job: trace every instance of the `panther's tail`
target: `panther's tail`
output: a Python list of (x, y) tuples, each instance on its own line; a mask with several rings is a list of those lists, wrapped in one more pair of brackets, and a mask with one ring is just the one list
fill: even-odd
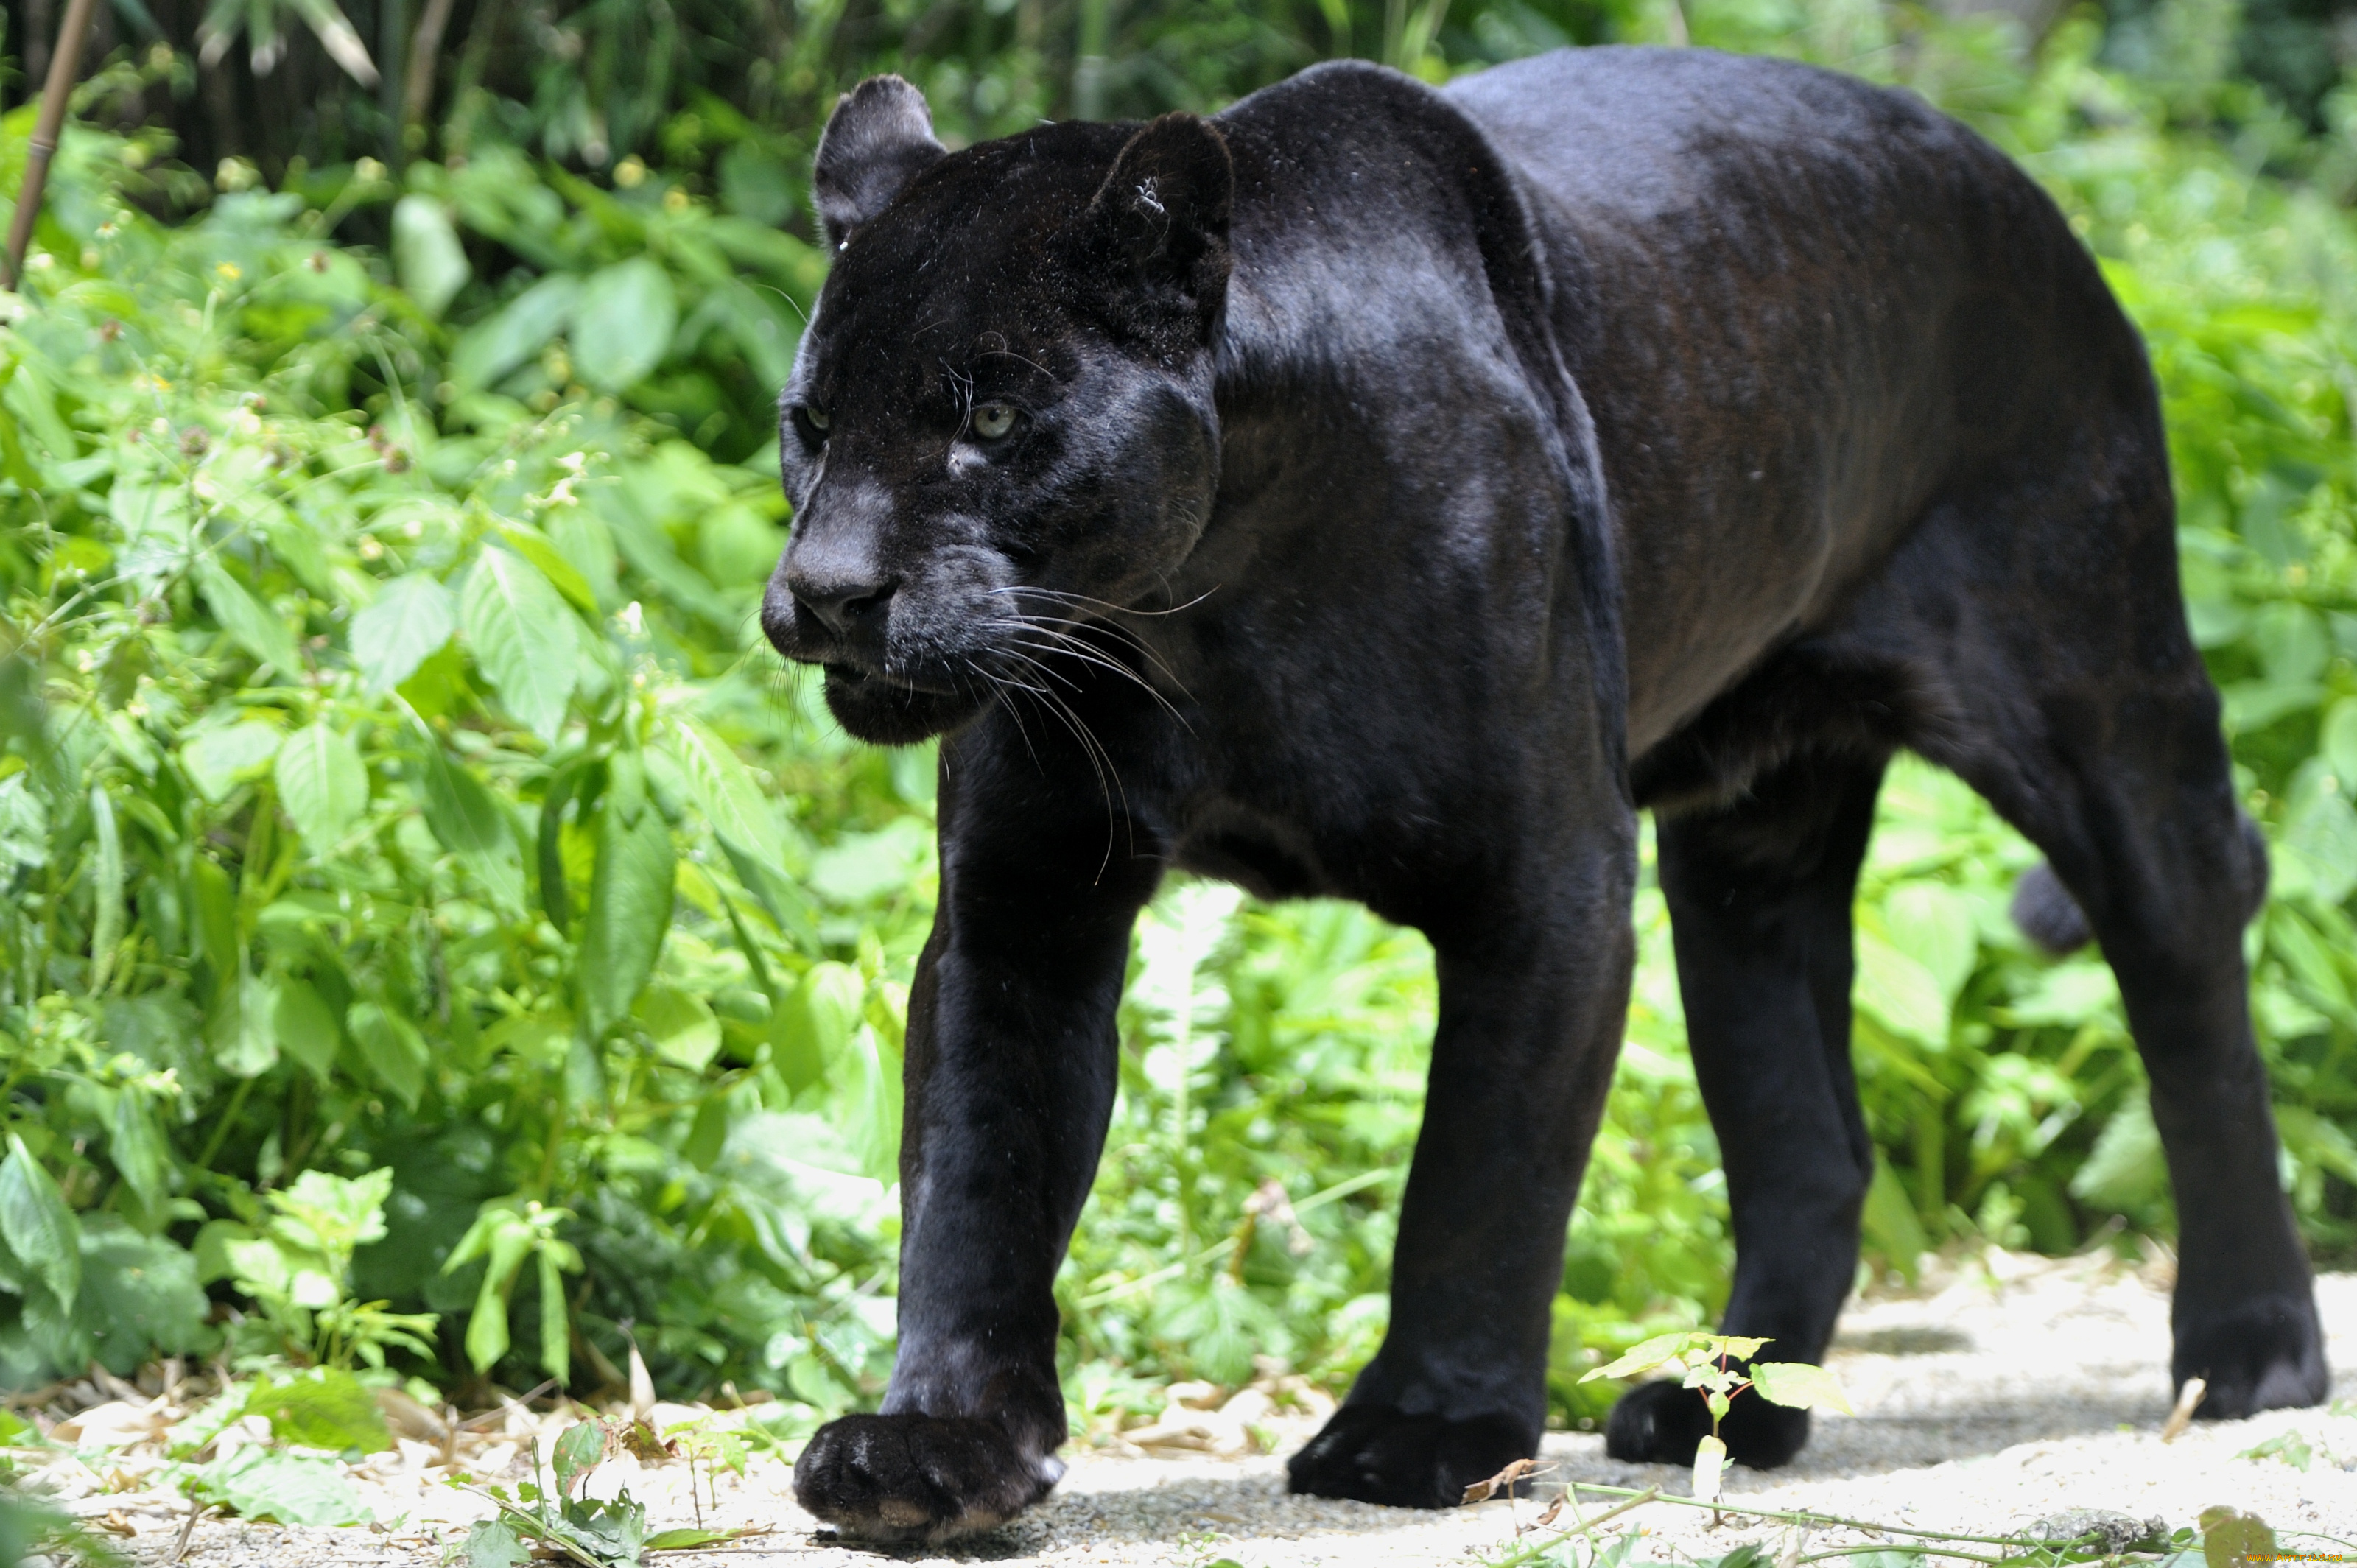
[(2078, 950), (2091, 940), (2093, 932), (2082, 909), (2049, 864), (2042, 861), (2020, 879), (2010, 903), (2009, 913), (2015, 924), (2033, 943), (2051, 955), (2061, 956)]
[[(2093, 932), (2083, 910), (2048, 862), (2040, 862), (2018, 882), (2009, 907), (2010, 917), (2025, 936), (2050, 954), (2060, 956), (2074, 951), (2092, 940)], [(2257, 825), (2245, 815), (2240, 824), (2251, 872), (2244, 919), (2255, 918), (2265, 904), (2268, 881), (2266, 843)]]

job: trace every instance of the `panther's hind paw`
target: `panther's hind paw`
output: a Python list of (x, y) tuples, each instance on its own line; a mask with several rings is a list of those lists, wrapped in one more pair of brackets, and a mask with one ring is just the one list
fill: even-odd
[(1045, 1497), (1063, 1471), (1053, 1456), (1027, 1455), (997, 1423), (982, 1418), (889, 1414), (845, 1416), (819, 1429), (794, 1466), (794, 1498), (803, 1509), (848, 1536), (874, 1543), (938, 1542), (994, 1527)]
[(1289, 1489), (1294, 1492), (1403, 1507), (1435, 1509), (1458, 1506), (1468, 1486), (1490, 1477), (1513, 1461), (1535, 1454), (1537, 1434), (1512, 1418), (1499, 1414), (1457, 1421), (1433, 1414), (1408, 1414), (1388, 1407), (1358, 1405), (1340, 1408), (1318, 1435), (1288, 1462)]
[(2194, 1414), (2201, 1419), (2239, 1419), (2270, 1409), (2310, 1406), (2322, 1402), (2330, 1392), (2330, 1375), (2323, 1357), (2321, 1334), (2311, 1295), (2301, 1293), (2266, 1296), (2215, 1314), (2180, 1310), (2172, 1362), (2173, 1384), (2180, 1387), (2190, 1377), (2202, 1376), (2208, 1387)]
[[(1708, 1411), (1699, 1392), (1669, 1381), (1652, 1381), (1634, 1388), (1613, 1406), (1607, 1422), (1606, 1447), (1609, 1457), (1628, 1462), (1692, 1465), (1699, 1441), (1711, 1431)], [(1810, 1427), (1808, 1412), (1752, 1398), (1736, 1402), (1719, 1426), (1731, 1460), (1754, 1468), (1774, 1468), (1790, 1461), (1807, 1442)]]

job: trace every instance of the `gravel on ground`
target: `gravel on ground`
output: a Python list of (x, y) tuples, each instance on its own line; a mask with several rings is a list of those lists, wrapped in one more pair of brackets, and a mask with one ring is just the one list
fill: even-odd
[[(1955, 1534), (2007, 1534), (2070, 1510), (2101, 1509), (2182, 1528), (2216, 1504), (2265, 1518), (2287, 1551), (2357, 1555), (2357, 1273), (2322, 1277), (2318, 1287), (2336, 1380), (2333, 1406), (2193, 1424), (2171, 1442), (2161, 1435), (2169, 1412), (2166, 1266), (2135, 1268), (2104, 1255), (2055, 1261), (1992, 1251), (1942, 1272), (1916, 1291), (1878, 1294), (1851, 1305), (1830, 1362), (1857, 1413), (1818, 1416), (1811, 1446), (1785, 1469), (1728, 1472), (1729, 1503)], [(723, 1550), (664, 1554), (685, 1568), (850, 1568), (883, 1561), (1211, 1565), (1478, 1563), (1557, 1539), (1561, 1528), (1523, 1534), (1566, 1481), (1686, 1493), (1684, 1471), (1609, 1461), (1597, 1434), (1550, 1434), (1539, 1498), (1426, 1513), (1287, 1495), (1282, 1459), (1316, 1423), (1261, 1412), (1276, 1451), (1234, 1457), (1174, 1451), (1169, 1443), (1218, 1443), (1219, 1424), (1176, 1404), (1146, 1437), (1069, 1454), (1070, 1472), (1049, 1502), (1001, 1529), (947, 1546), (876, 1552), (837, 1541), (793, 1506), (786, 1466), (757, 1460), (743, 1478), (700, 1470), (705, 1522), (764, 1530)], [(424, 1568), (455, 1554), (467, 1525), (488, 1509), (478, 1495), (448, 1485), (431, 1444), (405, 1442), (357, 1472), (382, 1524), (344, 1530), (296, 1529), (218, 1519), (199, 1522), (182, 1542), (187, 1507), (177, 1498), (109, 1488), (103, 1474), (59, 1492), (75, 1513), (113, 1530), (142, 1568), (163, 1568), (178, 1550), (192, 1568)], [(1776, 1558), (1799, 1557), (1799, 1527), (1656, 1501), (1618, 1517), (1607, 1530), (1640, 1532), (1631, 1560), (1674, 1563), (1718, 1555), (1747, 1541), (1771, 1541)], [(694, 1521), (687, 1466), (620, 1458), (598, 1468), (592, 1490), (630, 1489), (660, 1530)], [(1905, 1538), (1842, 1526), (1808, 1530), (1804, 1550)], [(1578, 1500), (1591, 1517), (1617, 1499), (1589, 1493)], [(493, 1451), (473, 1466), (522, 1462)]]

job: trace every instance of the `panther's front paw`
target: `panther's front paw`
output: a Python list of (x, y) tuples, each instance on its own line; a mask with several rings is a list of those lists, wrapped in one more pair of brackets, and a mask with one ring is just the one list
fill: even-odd
[(1063, 1471), (1053, 1456), (1028, 1455), (996, 1423), (983, 1418), (893, 1414), (845, 1416), (820, 1428), (801, 1455), (794, 1467), (794, 1497), (803, 1509), (847, 1535), (873, 1542), (941, 1541), (997, 1525), (1046, 1496)]
[[(1699, 1440), (1710, 1433), (1709, 1412), (1700, 1392), (1669, 1381), (1653, 1381), (1633, 1388), (1612, 1407), (1608, 1419), (1606, 1447), (1609, 1457), (1628, 1462), (1692, 1465)], [(1758, 1397), (1737, 1399), (1719, 1426), (1731, 1460), (1756, 1468), (1772, 1468), (1789, 1462), (1806, 1443), (1810, 1427), (1808, 1412), (1776, 1405)]]
[(2175, 1386), (2196, 1375), (2206, 1380), (2208, 1391), (2195, 1413), (2204, 1419), (2239, 1419), (2269, 1409), (2316, 1405), (2328, 1396), (2330, 1382), (2312, 1295), (2304, 1293), (2266, 1296), (2242, 1303), (2227, 1313), (2210, 1314), (2180, 1309), (2171, 1369)]
[(1386, 1407), (1345, 1405), (1288, 1464), (1289, 1487), (1296, 1492), (1394, 1506), (1432, 1509), (1458, 1506), (1467, 1486), (1492, 1476), (1512, 1461), (1535, 1453), (1535, 1434), (1503, 1414), (1455, 1421), (1431, 1414), (1410, 1415)]

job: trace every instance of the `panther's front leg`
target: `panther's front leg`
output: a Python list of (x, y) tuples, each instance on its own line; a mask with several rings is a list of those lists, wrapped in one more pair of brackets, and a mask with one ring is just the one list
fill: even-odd
[(1109, 851), (1105, 811), (1091, 792), (1094, 813), (1048, 799), (1039, 776), (995, 779), (988, 759), (969, 746), (942, 771), (941, 897), (934, 928), (918, 964), (906, 1045), (899, 1356), (879, 1414), (845, 1416), (818, 1431), (794, 1466), (796, 1501), (818, 1519), (868, 1541), (936, 1541), (995, 1525), (1045, 1496), (1062, 1471), (1053, 1455), (1068, 1433), (1054, 1358), (1060, 1319), (1051, 1286), (1101, 1154), (1116, 1081), (1116, 1014), (1132, 922), (1159, 873), (1124, 828)]
[(1436, 947), (1441, 1001), (1425, 1112), (1407, 1185), (1394, 1253), (1391, 1319), (1383, 1346), (1325, 1429), (1289, 1462), (1292, 1490), (1406, 1507), (1455, 1507), (1467, 1486), (1536, 1452), (1545, 1413), (1544, 1375), (1552, 1300), (1559, 1287), (1566, 1223), (1610, 1083), (1634, 958), (1629, 904), (1635, 858), (1626, 822), (1612, 820), (1567, 853), (1528, 858), (1487, 887), (1467, 888), (1452, 912), (1426, 927)]

